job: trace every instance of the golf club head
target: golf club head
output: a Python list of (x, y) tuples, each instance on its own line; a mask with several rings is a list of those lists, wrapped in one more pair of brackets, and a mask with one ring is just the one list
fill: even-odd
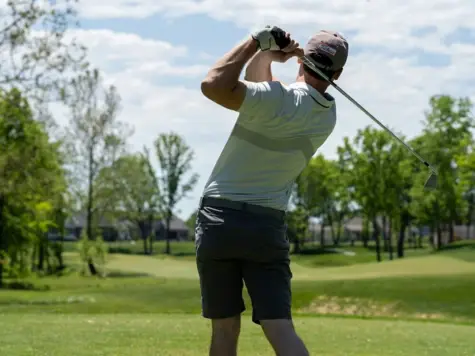
[(428, 190), (432, 190), (436, 188), (437, 186), (437, 176), (433, 171), (427, 180), (424, 185), (424, 189)]

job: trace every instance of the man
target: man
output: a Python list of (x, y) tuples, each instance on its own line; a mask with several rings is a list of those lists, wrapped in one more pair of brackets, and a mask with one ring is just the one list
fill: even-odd
[[(287, 86), (275, 80), (271, 72), (271, 62), (285, 62), (292, 57), (306, 55), (330, 78), (338, 80), (348, 55), (348, 42), (340, 35), (333, 32), (321, 31), (311, 38), (304, 51), (279, 27), (265, 27), (223, 56), (211, 69), (201, 85), (203, 94), (218, 105), (239, 113), (238, 119), (205, 187), (197, 217), (196, 234), (197, 265), (200, 278), (203, 316), (212, 320), (211, 356), (231, 356), (237, 354), (237, 344), (240, 331), (240, 315), (245, 309), (242, 297), (243, 281), (252, 301), (254, 323), (260, 324), (277, 356), (303, 356), (309, 354), (304, 344), (295, 332), (291, 317), (291, 277), (288, 240), (286, 236), (285, 214), (294, 182), (316, 151), (333, 131), (336, 120), (335, 101), (326, 91), (329, 84), (298, 60), (299, 68), (296, 82)], [(238, 79), (248, 60), (244, 82)]]

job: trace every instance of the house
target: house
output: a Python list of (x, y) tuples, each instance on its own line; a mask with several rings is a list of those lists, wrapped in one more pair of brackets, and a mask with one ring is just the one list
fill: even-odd
[(454, 225), (454, 234), (455, 240), (464, 240), (468, 239), (471, 240), (475, 240), (475, 226), (458, 225)]
[[(109, 218), (103, 216), (98, 220), (96, 227), (99, 228), (103, 239), (106, 241), (115, 241), (119, 239), (127, 239), (122, 237), (124, 237), (123, 228), (122, 224)], [(87, 217), (86, 213), (78, 213), (71, 216), (66, 220), (65, 224), (66, 236), (70, 239), (74, 238), (79, 239), (83, 230), (87, 224)]]
[[(97, 225), (101, 232), (102, 236), (105, 241), (129, 240), (140, 236), (138, 229), (137, 224), (131, 221), (124, 219), (117, 219), (109, 218), (102, 216)], [(86, 226), (86, 213), (77, 213), (66, 220), (65, 228), (66, 230), (66, 239), (79, 239), (83, 230)], [(189, 230), (184, 221), (174, 215), (170, 223), (170, 240), (187, 240), (189, 237)], [(165, 240), (166, 230), (165, 221), (161, 220), (156, 220), (152, 223), (155, 239), (156, 240)]]
[[(364, 221), (362, 217), (357, 216), (344, 221), (342, 226), (343, 230), (340, 236), (340, 241), (354, 241), (361, 240), (364, 229)], [(321, 229), (321, 224), (314, 222), (309, 222), (309, 232), (312, 240), (316, 241), (320, 241)], [(332, 230), (330, 226), (325, 226), (324, 229), (325, 238), (325, 242), (327, 243), (331, 242)], [(383, 221), (382, 217), (378, 217), (376, 221), (381, 232), (383, 229)], [(369, 237), (371, 241), (372, 237), (373, 229), (373, 225), (371, 222), (368, 226), (369, 232)], [(415, 227), (411, 227), (412, 234), (418, 234), (419, 230)], [(386, 227), (386, 232), (390, 231), (389, 230), (389, 221)], [(334, 231), (335, 235), (337, 232), (335, 226)]]
[[(177, 217), (173, 216), (170, 222), (170, 240), (189, 240), (189, 229), (184, 221)], [(166, 222), (163, 220), (157, 220), (159, 221), (154, 221), (153, 225), (155, 233), (155, 240), (164, 240), (166, 237)]]

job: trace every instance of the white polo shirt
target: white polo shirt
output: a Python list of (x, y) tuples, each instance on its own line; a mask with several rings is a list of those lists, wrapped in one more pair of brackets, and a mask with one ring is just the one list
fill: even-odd
[(249, 203), (286, 211), (294, 182), (320, 146), (324, 143), (335, 127), (336, 121), (336, 110), (334, 98), (328, 94), (323, 95), (304, 82), (297, 82), (287, 86), (277, 82), (263, 82), (257, 83), (245, 82), (247, 89), (246, 97), (240, 109), (236, 124), (205, 186), (203, 196), (221, 198)]

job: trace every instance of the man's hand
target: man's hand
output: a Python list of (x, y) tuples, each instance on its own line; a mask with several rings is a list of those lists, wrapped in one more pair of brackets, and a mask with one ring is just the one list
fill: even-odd
[[(286, 47), (281, 50), (277, 51), (271, 51), (261, 52), (261, 56), (266, 56), (270, 61), (274, 62), (283, 63), (287, 62), (290, 58), (303, 56), (304, 54), (303, 49), (299, 48), (299, 44), (293, 40), (291, 40), (290, 44)], [(286, 35), (290, 38), (290, 34)]]
[(291, 40), (289, 35), (284, 31), (280, 28), (275, 26), (266, 26), (265, 28), (252, 34), (252, 38), (258, 43), (258, 46), (261, 51), (278, 51), (283, 49), (287, 47), (291, 44)]
[(273, 50), (261, 51), (256, 54), (246, 68), (245, 80), (253, 82), (276, 81), (277, 79), (272, 76), (271, 65), (272, 62), (284, 63), (293, 57), (298, 57), (303, 55), (303, 50), (300, 48), (298, 43), (291, 39), (291, 35), (285, 32), (285, 38), (287, 38), (289, 44), (281, 50)]

